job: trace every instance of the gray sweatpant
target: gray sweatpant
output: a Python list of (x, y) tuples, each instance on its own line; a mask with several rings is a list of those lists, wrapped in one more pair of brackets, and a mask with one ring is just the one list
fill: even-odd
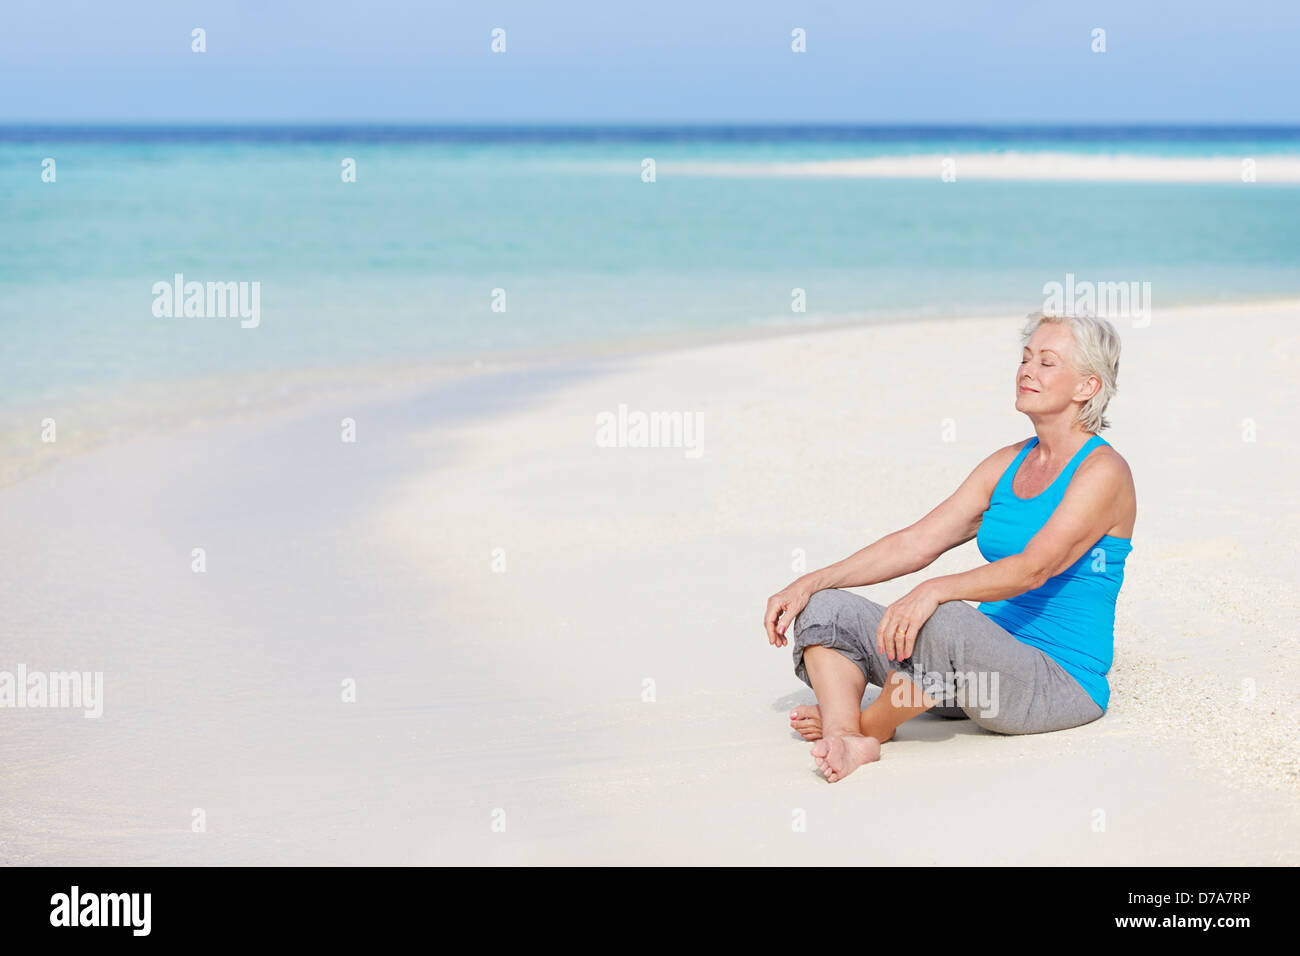
[(927, 712), (946, 717), (968, 717), (984, 729), (1003, 734), (1043, 733), (1073, 727), (1096, 720), (1103, 712), (1074, 678), (1042, 650), (1022, 642), (964, 600), (941, 603), (918, 632), (910, 659), (896, 662), (876, 650), (876, 630), (886, 607), (850, 591), (829, 589), (815, 592), (790, 630), (796, 676), (812, 687), (803, 660), (804, 647), (817, 644), (835, 649), (857, 665), (869, 684), (883, 687), (889, 671), (898, 669), (941, 705)]

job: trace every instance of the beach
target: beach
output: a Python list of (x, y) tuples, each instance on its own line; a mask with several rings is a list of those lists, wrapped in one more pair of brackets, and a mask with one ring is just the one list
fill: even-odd
[[(1124, 351), (1106, 439), (1130, 462), (1139, 510), (1118, 607), (1110, 709), (1100, 721), (1062, 732), (1010, 738), (926, 714), (904, 725), (878, 761), (829, 786), (786, 719), (791, 706), (815, 700), (793, 673), (789, 650), (769, 647), (760, 622), (766, 599), (803, 571), (831, 563), (926, 514), (994, 450), (1033, 434), (1013, 403), (1021, 316), (914, 319), (488, 369), (446, 380), (381, 383), (239, 418), (215, 419), (70, 453), (0, 489), (2, 670), (103, 672), (102, 716), (62, 707), (1, 710), (0, 864), (893, 864), (1245, 865), (1300, 863), (1300, 508), (1294, 487), (1300, 300), (1157, 308), (1141, 326), (1117, 320)], [(860, 590), (886, 604), (926, 578), (983, 564), (972, 540), (916, 574)], [(637, 416), (661, 413), (651, 444)]]

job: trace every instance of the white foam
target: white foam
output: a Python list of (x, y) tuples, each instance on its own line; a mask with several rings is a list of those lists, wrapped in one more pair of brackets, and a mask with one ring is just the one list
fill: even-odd
[(1300, 184), (1300, 155), (1168, 157), (1125, 154), (1093, 154), (1009, 151), (1001, 153), (929, 154), (798, 162), (660, 162), (660, 175), (704, 175), (719, 176), (941, 179), (945, 161), (951, 160), (957, 181), (968, 180), (1184, 182), (1242, 184), (1247, 160), (1252, 160), (1255, 181), (1266, 184)]

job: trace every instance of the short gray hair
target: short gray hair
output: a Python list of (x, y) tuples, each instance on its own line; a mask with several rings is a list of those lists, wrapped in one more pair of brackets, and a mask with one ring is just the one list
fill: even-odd
[(1054, 315), (1036, 312), (1029, 315), (1021, 332), (1023, 347), (1043, 322), (1065, 325), (1071, 330), (1075, 346), (1071, 360), (1076, 371), (1083, 376), (1095, 375), (1102, 385), (1093, 396), (1080, 407), (1076, 420), (1085, 431), (1095, 434), (1111, 425), (1103, 414), (1110, 400), (1116, 392), (1121, 348), (1120, 338), (1113, 324), (1106, 319), (1092, 316)]

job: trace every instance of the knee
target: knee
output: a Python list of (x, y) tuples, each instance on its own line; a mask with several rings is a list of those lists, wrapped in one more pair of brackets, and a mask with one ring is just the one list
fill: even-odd
[(852, 595), (838, 589), (823, 589), (812, 594), (807, 603), (796, 618), (795, 629), (797, 631), (805, 626), (833, 624), (850, 603)]
[(962, 627), (960, 619), (955, 619), (952, 615), (957, 612), (951, 601), (940, 605), (925, 623), (917, 634), (914, 651), (923, 651), (930, 657), (952, 662), (959, 661), (965, 657), (964, 651), (969, 632), (967, 628)]

